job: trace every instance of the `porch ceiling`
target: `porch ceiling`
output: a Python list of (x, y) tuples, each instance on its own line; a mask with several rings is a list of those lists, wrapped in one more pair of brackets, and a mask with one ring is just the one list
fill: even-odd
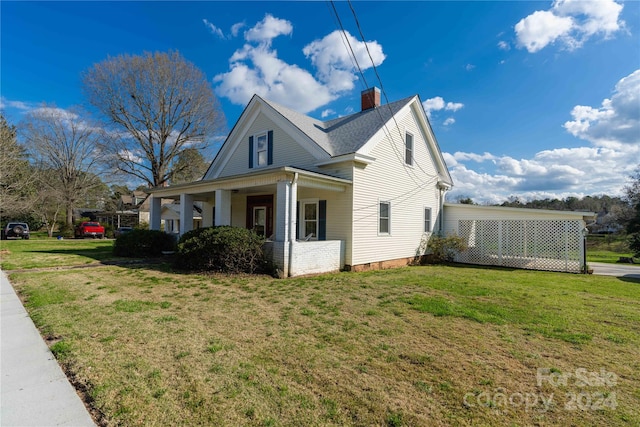
[(180, 184), (168, 187), (157, 187), (146, 191), (154, 197), (167, 198), (178, 198), (182, 194), (192, 194), (196, 200), (206, 199), (214, 197), (217, 190), (229, 190), (235, 192), (249, 193), (260, 192), (273, 189), (277, 182), (286, 180), (292, 181), (297, 173), (299, 186), (339, 192), (345, 191), (352, 183), (350, 180), (292, 167), (282, 167), (274, 169), (266, 169), (240, 175), (210, 180), (203, 180), (185, 184)]

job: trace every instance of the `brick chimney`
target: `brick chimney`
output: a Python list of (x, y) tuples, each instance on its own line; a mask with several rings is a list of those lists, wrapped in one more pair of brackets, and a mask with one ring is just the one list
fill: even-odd
[(370, 109), (375, 108), (380, 106), (380, 89), (373, 87), (374, 88), (367, 89), (361, 92), (361, 111), (365, 111)]

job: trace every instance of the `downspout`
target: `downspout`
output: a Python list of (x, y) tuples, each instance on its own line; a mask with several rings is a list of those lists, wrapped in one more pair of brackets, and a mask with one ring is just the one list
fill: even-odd
[(438, 233), (441, 237), (443, 233), (443, 228), (444, 214), (443, 216), (444, 198), (445, 186), (440, 183), (439, 181), (438, 185), (439, 193), (439, 211), (438, 213), (439, 219)]
[(288, 238), (289, 248), (287, 272), (287, 277), (291, 277), (292, 272), (293, 250), (296, 233), (295, 227), (293, 227), (293, 223), (297, 226), (297, 221), (293, 221), (296, 215), (296, 205), (294, 202), (294, 191), (297, 193), (298, 172), (295, 172), (293, 179), (291, 183), (289, 199), (290, 210), (289, 215), (289, 234)]

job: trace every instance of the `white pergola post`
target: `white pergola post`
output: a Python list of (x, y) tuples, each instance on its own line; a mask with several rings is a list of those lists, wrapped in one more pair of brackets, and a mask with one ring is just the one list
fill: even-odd
[(182, 193), (180, 196), (180, 235), (182, 235), (189, 231), (193, 230), (193, 195)]
[[(161, 226), (161, 198), (156, 198), (150, 195), (150, 222), (149, 226), (151, 230), (160, 230)], [(119, 222), (119, 216), (118, 219)]]
[(231, 225), (231, 190), (215, 190), (215, 225), (218, 226), (226, 225), (227, 226)]

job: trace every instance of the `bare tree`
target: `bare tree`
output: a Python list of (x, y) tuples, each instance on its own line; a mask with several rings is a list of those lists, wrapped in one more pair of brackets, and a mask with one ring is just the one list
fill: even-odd
[(102, 134), (101, 130), (88, 124), (75, 110), (66, 110), (44, 105), (29, 113), (21, 128), (21, 134), (32, 155), (36, 167), (40, 172), (38, 182), (40, 190), (44, 189), (48, 197), (55, 196), (63, 205), (66, 212), (66, 222), (70, 227), (73, 223), (73, 210), (86, 195), (102, 183), (96, 175), (101, 169), (101, 153), (97, 148), (101, 140)]
[(122, 55), (108, 58), (102, 62), (93, 65), (83, 76), (84, 91), (89, 103), (95, 107), (110, 127), (110, 141), (104, 146), (115, 169), (143, 180), (150, 186), (163, 186), (169, 181), (173, 163), (181, 152), (187, 148), (204, 149), (209, 145), (211, 138), (224, 127), (224, 116), (209, 82), (201, 71), (193, 64), (185, 60), (178, 52), (160, 53), (147, 53), (140, 56)]

